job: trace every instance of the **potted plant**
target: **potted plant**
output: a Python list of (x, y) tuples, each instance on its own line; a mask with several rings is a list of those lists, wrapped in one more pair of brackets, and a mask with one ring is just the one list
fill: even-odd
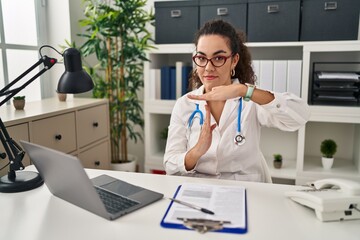
[(337, 145), (335, 141), (331, 139), (326, 139), (322, 141), (320, 148), (320, 150), (322, 154), (322, 165), (324, 169), (329, 169), (332, 167), (334, 159), (334, 157), (333, 157), (337, 150)]
[(25, 105), (25, 96), (16, 96), (14, 97), (13, 98), (13, 104), (16, 110), (23, 110)]
[(142, 140), (142, 134), (144, 123), (141, 102), (138, 96), (139, 91), (143, 86), (143, 62), (148, 60), (146, 57), (146, 51), (152, 48), (153, 39), (148, 29), (149, 25), (154, 23), (154, 14), (145, 10), (146, 4), (146, 0), (125, 0), (101, 1), (83, 0), (86, 6), (85, 11), (85, 18), (80, 20), (80, 24), (84, 29), (84, 33), (78, 35), (85, 38), (85, 42), (80, 48), (84, 57), (94, 54), (98, 61), (98, 65), (89, 67), (95, 86), (93, 92), (93, 97), (109, 99), (110, 126), (111, 138), (112, 163), (124, 163), (128, 162), (128, 139), (132, 140), (136, 143), (138, 139)]
[(282, 155), (280, 154), (273, 154), (274, 159), (273, 162), (274, 168), (278, 169), (282, 167)]

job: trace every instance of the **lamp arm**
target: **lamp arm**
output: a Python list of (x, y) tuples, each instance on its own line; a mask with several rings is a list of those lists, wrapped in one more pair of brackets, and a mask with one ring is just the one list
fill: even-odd
[[(23, 89), (49, 69), (54, 65), (55, 65), (57, 61), (58, 60), (54, 58), (50, 58), (45, 55), (41, 58), (33, 65), (18, 77), (11, 82), (2, 89), (0, 91), (0, 97), (3, 96), (7, 96), (0, 102), (0, 106), (1, 106)], [(34, 76), (19, 87), (9, 90), (8, 89), (20, 80), (30, 72), (36, 67), (42, 63), (44, 63), (44, 68), (41, 70), (35, 75)]]
[(6, 153), (6, 154), (2, 154), (1, 158), (5, 158), (7, 154), (9, 161), (10, 165), (10, 166), (8, 174), (9, 179), (11, 180), (15, 179), (15, 171), (18, 170), (22, 170), (24, 169), (24, 165), (22, 164), (22, 160), (25, 154), (25, 153), (19, 145), (12, 139), (8, 133), (4, 124), (0, 117), (0, 139)]
[[(33, 65), (18, 77), (11, 82), (2, 89), (0, 91), (0, 97), (7, 96), (0, 102), (0, 106), (1, 106), (19, 92), (26, 87), (45, 72), (55, 65), (58, 60), (54, 58), (50, 58), (45, 55), (42, 57)], [(6, 155), (0, 152), (0, 157), (5, 158), (7, 154), (10, 164), (10, 169), (8, 173), (8, 178), (12, 180), (16, 178), (15, 171), (24, 169), (24, 165), (22, 164), (22, 160), (25, 154), (23, 150), (10, 136), (6, 129), (6, 128), (0, 117), (0, 139), (5, 151)], [(35, 68), (42, 63), (44, 63), (44, 68), (42, 69), (36, 74), (31, 78), (24, 83), (19, 87), (10, 90), (10, 88)]]

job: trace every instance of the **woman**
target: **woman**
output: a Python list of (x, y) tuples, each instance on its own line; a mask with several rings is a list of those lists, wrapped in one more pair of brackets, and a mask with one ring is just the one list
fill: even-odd
[(174, 107), (171, 117), (168, 134), (168, 138), (164, 158), (164, 166), (167, 174), (179, 175), (265, 182), (271, 182), (265, 160), (259, 145), (260, 139), (260, 130), (262, 126), (274, 127), (284, 131), (295, 131), (305, 124), (309, 116), (308, 106), (303, 100), (290, 93), (278, 93), (259, 89), (253, 85), (255, 81), (255, 76), (251, 64), (251, 58), (247, 48), (244, 44), (244, 38), (242, 33), (237, 31), (228, 23), (221, 20), (215, 20), (207, 23), (199, 30), (195, 38), (196, 52), (192, 60), (196, 66), (190, 80), (191, 86), (196, 89), (178, 99)]

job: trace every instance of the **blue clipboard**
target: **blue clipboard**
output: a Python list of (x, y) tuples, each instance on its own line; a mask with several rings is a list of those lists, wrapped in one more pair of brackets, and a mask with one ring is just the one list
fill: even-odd
[[(248, 228), (247, 213), (247, 200), (246, 189), (245, 192), (245, 197), (244, 195), (245, 201), (245, 207), (244, 211), (245, 215), (245, 227), (243, 228), (223, 228), (219, 230), (213, 231), (212, 232), (232, 233), (235, 234), (243, 234), (247, 233)], [(164, 221), (171, 208), (173, 203), (175, 202), (171, 201), (161, 221), (160, 225), (165, 228), (181, 229), (186, 230), (194, 230), (192, 229), (191, 229), (182, 224), (168, 223)], [(173, 198), (177, 198), (176, 197), (181, 187), (181, 184), (177, 189), (175, 193)]]

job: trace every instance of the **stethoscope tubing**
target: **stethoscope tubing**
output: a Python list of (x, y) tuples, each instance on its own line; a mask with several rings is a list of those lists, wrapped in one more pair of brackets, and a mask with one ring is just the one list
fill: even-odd
[[(242, 97), (240, 97), (239, 100), (238, 114), (237, 121), (237, 133), (235, 136), (234, 141), (236, 145), (242, 145), (244, 142), (245, 144), (245, 139), (244, 135), (241, 134), (241, 122), (242, 104)], [(202, 126), (204, 122), (204, 118), (203, 114), (199, 108), (199, 104), (198, 103), (194, 103), (196, 104), (196, 108), (193, 112), (189, 118), (188, 127), (191, 128), (195, 115), (198, 113), (200, 117), (200, 126)]]

